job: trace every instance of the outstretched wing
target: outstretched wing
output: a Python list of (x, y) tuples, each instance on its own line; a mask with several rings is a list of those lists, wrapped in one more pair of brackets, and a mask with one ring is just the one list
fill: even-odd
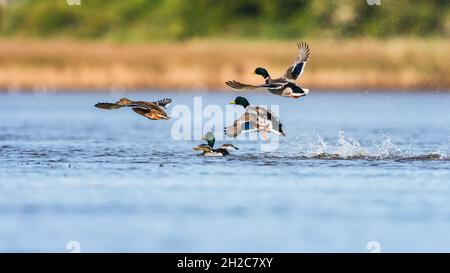
[(228, 86), (234, 90), (239, 91), (244, 91), (256, 89), (261, 88), (268, 89), (275, 89), (280, 88), (284, 85), (278, 84), (269, 84), (253, 85), (241, 83), (233, 80), (234, 81), (229, 81), (225, 82)]
[(159, 100), (156, 102), (152, 102), (155, 104), (164, 108), (166, 108), (172, 101), (172, 100), (168, 98), (164, 98), (164, 99)]
[(309, 45), (303, 42), (299, 43), (297, 43), (297, 44), (299, 51), (298, 55), (294, 62), (292, 66), (289, 67), (283, 76), (288, 79), (293, 80), (295, 80), (302, 74), (307, 61), (309, 58), (310, 54), (310, 50)]
[(109, 110), (122, 108), (124, 106), (119, 105), (115, 103), (99, 103), (95, 104), (95, 107), (103, 109), (105, 109)]
[(232, 137), (236, 137), (245, 131), (246, 132), (250, 132), (257, 131), (261, 129), (261, 127), (265, 127), (266, 125), (261, 123), (258, 119), (256, 115), (248, 113), (244, 113), (242, 116), (231, 125), (227, 127), (224, 128), (224, 132), (227, 136)]

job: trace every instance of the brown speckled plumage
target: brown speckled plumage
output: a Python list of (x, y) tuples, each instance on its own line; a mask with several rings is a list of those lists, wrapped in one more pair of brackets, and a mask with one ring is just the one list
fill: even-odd
[(115, 103), (96, 103), (95, 107), (103, 109), (109, 109), (107, 110), (118, 109), (124, 107), (131, 107), (134, 112), (148, 118), (152, 120), (168, 119), (170, 118), (164, 110), (167, 106), (172, 100), (167, 98), (157, 101), (153, 102), (141, 101), (133, 101), (127, 98), (123, 98)]

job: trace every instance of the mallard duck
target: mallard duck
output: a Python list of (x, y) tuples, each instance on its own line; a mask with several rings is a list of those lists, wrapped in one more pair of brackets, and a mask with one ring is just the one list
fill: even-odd
[(193, 148), (194, 150), (199, 151), (203, 151), (202, 155), (201, 153), (200, 155), (209, 157), (213, 157), (224, 156), (229, 154), (229, 151), (225, 149), (221, 148), (217, 149), (212, 149), (209, 145), (203, 144), (201, 144)]
[(103, 109), (107, 109), (109, 110), (114, 109), (118, 109), (124, 107), (132, 107), (133, 111), (151, 120), (169, 119), (170, 118), (164, 110), (171, 102), (173, 100), (166, 98), (154, 102), (140, 101), (133, 101), (127, 98), (123, 98), (115, 103), (99, 103), (95, 104), (95, 107)]
[(309, 93), (309, 90), (298, 86), (295, 82), (302, 73), (310, 55), (310, 48), (305, 42), (297, 43), (299, 51), (298, 55), (294, 62), (280, 78), (272, 79), (265, 68), (259, 67), (255, 69), (254, 74), (260, 75), (265, 79), (265, 83), (260, 85), (256, 85), (244, 84), (237, 81), (227, 81), (226, 84), (233, 89), (237, 91), (243, 91), (256, 89), (267, 90), (273, 94), (293, 98), (299, 98)]
[(251, 105), (246, 98), (238, 96), (234, 101), (229, 103), (243, 106), (246, 110), (244, 114), (231, 125), (224, 128), (225, 135), (232, 137), (236, 137), (243, 132), (259, 132), (265, 141), (269, 140), (266, 133), (271, 132), (279, 135), (286, 136), (286, 134), (281, 123), (279, 119), (273, 112), (262, 107)]
[(201, 144), (193, 148), (193, 150), (199, 151), (203, 151), (204, 152), (200, 155), (207, 156), (222, 156), (230, 154), (230, 151), (239, 150), (239, 149), (232, 144), (223, 144), (220, 148), (216, 149), (213, 149), (215, 142), (215, 137), (213, 133), (212, 132), (208, 132), (202, 139), (207, 141), (207, 144)]

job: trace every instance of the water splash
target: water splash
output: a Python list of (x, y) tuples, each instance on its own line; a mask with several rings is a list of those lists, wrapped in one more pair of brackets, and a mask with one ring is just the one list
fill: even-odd
[(402, 161), (441, 160), (446, 161), (450, 160), (450, 156), (446, 153), (441, 151), (432, 151), (420, 154), (412, 154), (407, 151), (403, 151), (396, 145), (392, 142), (390, 136), (383, 135), (384, 138), (380, 145), (375, 144), (375, 149), (369, 149), (364, 147), (355, 139), (346, 137), (343, 131), (340, 131), (338, 137), (337, 146), (329, 145), (320, 134), (316, 134), (315, 140), (305, 146), (309, 149), (302, 153), (300, 157), (306, 159), (317, 159), (340, 160), (355, 160), (359, 159), (370, 160), (385, 160)]
[(377, 149), (376, 153), (374, 154), (375, 156), (380, 158), (381, 159), (387, 158), (398, 157), (402, 155), (401, 151), (397, 146), (392, 143), (390, 137), (384, 135), (385, 139), (383, 141), (381, 145), (376, 145)]
[(316, 133), (316, 138), (312, 143), (308, 145), (308, 150), (305, 154), (309, 157), (313, 157), (318, 156), (322, 154), (326, 154), (327, 152), (328, 145), (327, 144), (324, 140), (320, 134)]
[(359, 142), (351, 138), (347, 139), (346, 139), (343, 131), (340, 131), (339, 134), (338, 144), (340, 145), (333, 153), (333, 154), (338, 155), (345, 158), (350, 157), (361, 157), (366, 156), (369, 154), (367, 150), (361, 146)]

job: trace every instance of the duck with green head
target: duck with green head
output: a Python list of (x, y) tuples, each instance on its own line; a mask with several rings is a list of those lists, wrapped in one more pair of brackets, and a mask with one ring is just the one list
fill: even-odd
[(239, 105), (245, 108), (245, 112), (239, 119), (235, 120), (233, 124), (229, 126), (224, 128), (225, 135), (232, 137), (236, 137), (243, 132), (259, 132), (266, 142), (268, 139), (266, 133), (271, 132), (279, 135), (286, 136), (286, 134), (280, 121), (278, 117), (271, 111), (259, 106), (250, 105), (250, 104), (246, 98), (239, 96), (229, 103), (232, 104)]
[(206, 140), (207, 144), (201, 144), (193, 148), (193, 150), (200, 151), (204, 152), (203, 153), (199, 155), (208, 156), (222, 156), (230, 154), (230, 151), (239, 150), (238, 148), (231, 144), (223, 144), (220, 148), (216, 149), (213, 148), (215, 143), (215, 137), (213, 133), (212, 132), (208, 132), (205, 136), (202, 137), (202, 140)]
[(310, 55), (310, 48), (306, 43), (302, 42), (303, 43), (297, 43), (298, 50), (298, 55), (294, 61), (294, 62), (281, 77), (273, 79), (265, 68), (261, 67), (257, 67), (253, 73), (262, 76), (265, 80), (265, 84), (255, 85), (245, 84), (237, 81), (227, 81), (226, 84), (235, 91), (258, 90), (266, 90), (273, 94), (297, 99), (309, 93), (309, 90), (298, 86), (295, 82), (303, 72)]

